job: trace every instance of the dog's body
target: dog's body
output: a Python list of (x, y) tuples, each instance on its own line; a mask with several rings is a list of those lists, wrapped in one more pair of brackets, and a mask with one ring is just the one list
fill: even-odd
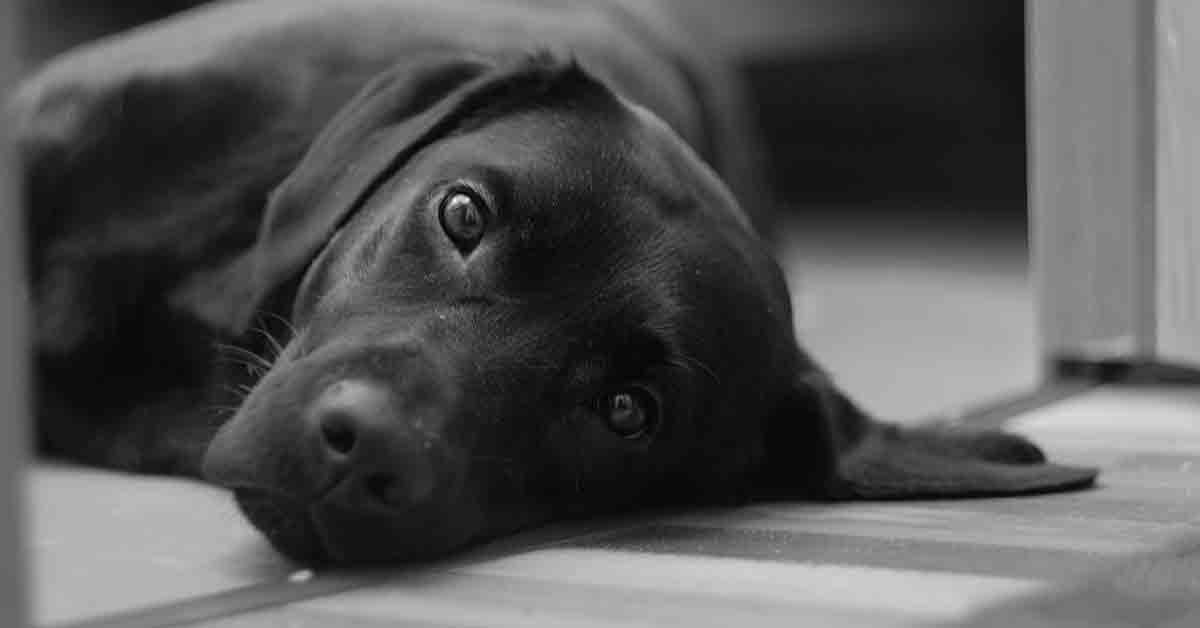
[(39, 437), (44, 448), (86, 462), (134, 470), (199, 475), (235, 489), (244, 511), (282, 551), (309, 559), (372, 560), (429, 555), (550, 519), (662, 502), (741, 499), (758, 493), (813, 498), (944, 496), (1035, 492), (1088, 485), (1095, 472), (1048, 464), (1032, 444), (1005, 434), (893, 428), (870, 420), (844, 398), (795, 342), (787, 286), (735, 199), (754, 206), (753, 155), (727, 71), (645, 3), (458, 0), (439, 4), (400, 0), (258, 1), (196, 13), (68, 56), (31, 79), (14, 100), (27, 176), (39, 377)]
[[(261, 336), (238, 339), (245, 324), (218, 310), (228, 301), (204, 291), (226, 291), (227, 275), (242, 273), (238, 255), (253, 245), (270, 191), (292, 170), (323, 126), (371, 79), (406, 58), (416, 67), (433, 56), (502, 60), (522, 56), (543, 45), (571, 52), (664, 118), (753, 193), (751, 157), (740, 120), (726, 113), (737, 96), (722, 65), (706, 57), (681, 35), (649, 18), (635, 34), (626, 28), (638, 6), (645, 14), (651, 3), (546, 3), (535, 0), (461, 0), (439, 4), (413, 0), (292, 2), (267, 0), (203, 10), (65, 55), (28, 80), (15, 97), (20, 141), (29, 168), (28, 189), (38, 340), (51, 391), (43, 399), (65, 399), (77, 388), (83, 417), (47, 414), (40, 432), (47, 445), (93, 462), (141, 470), (196, 474), (204, 439), (190, 435), (163, 447), (163, 416), (178, 416), (182, 408), (208, 407), (219, 390), (196, 397), (195, 383), (210, 370), (212, 333), (261, 355), (268, 349)], [(211, 383), (220, 389), (249, 383), (218, 377)], [(146, 373), (148, 363), (169, 380), (157, 382)], [(96, 372), (124, 376), (119, 380), (93, 381)], [(145, 301), (163, 301), (161, 311), (149, 312)], [(279, 334), (276, 321), (252, 321)]]

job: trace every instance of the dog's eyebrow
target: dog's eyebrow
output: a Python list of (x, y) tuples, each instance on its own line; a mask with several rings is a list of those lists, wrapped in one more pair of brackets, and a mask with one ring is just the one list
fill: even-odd
[(566, 382), (568, 389), (586, 389), (614, 381), (646, 376), (647, 372), (657, 366), (668, 366), (674, 364), (679, 354), (673, 349), (674, 343), (650, 329), (640, 326), (627, 329), (601, 331), (586, 339), (580, 339), (576, 358), (567, 370)]
[(486, 187), (485, 192), (491, 196), (490, 201), (499, 206), (493, 209), (502, 209), (510, 204), (513, 200), (514, 184), (513, 176), (504, 168), (488, 164), (475, 163), (470, 165), (466, 170), (466, 175), (479, 181)]
[(448, 160), (439, 167), (437, 175), (425, 194), (421, 198), (427, 201), (440, 197), (441, 192), (460, 182), (479, 187), (474, 190), (484, 195), (494, 211), (503, 213), (509, 210), (513, 204), (516, 183), (513, 174), (504, 166), (472, 160), (474, 156), (461, 159), (456, 158)]
[[(443, 173), (439, 176), (411, 201), (411, 207), (403, 207), (403, 211), (385, 210), (383, 217), (373, 218), (366, 232), (349, 253), (349, 267), (346, 271), (348, 277), (358, 279), (369, 275), (380, 261), (380, 256), (389, 256), (388, 244), (401, 241), (397, 234), (404, 229), (411, 212), (437, 211), (438, 203), (443, 194), (459, 183), (465, 184), (485, 198), (492, 210), (501, 218), (511, 210), (511, 199), (513, 195), (513, 181), (511, 176), (501, 168), (488, 164), (452, 161), (443, 169)], [(387, 206), (395, 202), (393, 198), (398, 180), (384, 186), (365, 201), (364, 207)]]

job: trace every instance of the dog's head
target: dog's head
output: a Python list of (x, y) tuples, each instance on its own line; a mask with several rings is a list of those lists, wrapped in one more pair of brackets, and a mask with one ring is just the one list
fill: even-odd
[[(303, 559), (358, 561), (422, 557), (554, 518), (682, 499), (728, 498), (750, 490), (768, 476), (815, 497), (838, 491), (838, 455), (870, 425), (819, 377), (793, 337), (789, 297), (780, 272), (719, 179), (667, 127), (648, 112), (618, 97), (572, 62), (538, 55), (506, 65), (437, 56), (409, 61), (375, 80), (331, 122), (293, 174), (275, 192), (255, 250), (254, 307), (278, 287), (300, 278), (289, 317), (296, 331), (272, 367), (209, 446), (204, 473), (236, 491), (243, 510), (280, 550)], [(1019, 483), (973, 489), (1029, 490), (1048, 485), (1026, 477)], [(1082, 477), (1055, 475), (1058, 485)]]

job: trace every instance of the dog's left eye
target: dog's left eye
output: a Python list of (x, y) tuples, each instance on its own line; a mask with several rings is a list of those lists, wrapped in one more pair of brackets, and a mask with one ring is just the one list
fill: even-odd
[(460, 189), (456, 189), (445, 196), (441, 202), (439, 212), (440, 223), (445, 233), (462, 253), (468, 253), (478, 244), (486, 230), (489, 216), (486, 204), (473, 192)]
[(639, 386), (616, 391), (605, 396), (602, 400), (600, 409), (610, 429), (622, 438), (631, 439), (640, 438), (652, 432), (657, 422), (658, 404), (655, 396)]

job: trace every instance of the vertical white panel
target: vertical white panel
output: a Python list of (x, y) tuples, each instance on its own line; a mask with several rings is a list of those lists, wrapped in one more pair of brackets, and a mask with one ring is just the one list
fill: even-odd
[(1153, 1), (1107, 0), (1028, 0), (1027, 7), (1029, 53), (1031, 253), (1039, 307), (1043, 352), (1049, 357), (1107, 354), (1145, 356), (1153, 352), (1155, 334), (1152, 238), (1155, 199)]
[(1158, 356), (1168, 361), (1200, 365), (1200, 3), (1193, 0), (1160, 0), (1157, 21), (1157, 75), (1158, 197), (1156, 223), (1157, 341)]
[(1032, 248), (1044, 353), (1048, 357), (1096, 357), (1141, 358), (1190, 366), (1200, 366), (1200, 2), (1189, 0), (1028, 0)]
[[(10, 142), (12, 128), (0, 121), (0, 626), (25, 626), (25, 564), (21, 542), (21, 530), (23, 503), (21, 496), (22, 467), (24, 463), (28, 416), (26, 381), (26, 340), (23, 291), (19, 287), (23, 281), (21, 272), (22, 252), (20, 217)], [(6, 93), (16, 76), (18, 66), (16, 45), (18, 0), (0, 0), (0, 93)]]

